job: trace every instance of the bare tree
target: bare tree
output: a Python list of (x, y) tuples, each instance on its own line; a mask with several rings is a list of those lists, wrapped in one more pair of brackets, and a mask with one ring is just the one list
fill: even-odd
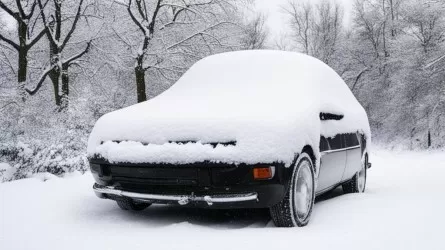
[(15, 0), (15, 9), (2, 0), (0, 0), (0, 8), (12, 17), (17, 22), (17, 35), (16, 39), (11, 39), (0, 33), (0, 41), (4, 42), (16, 50), (18, 54), (18, 68), (17, 72), (18, 92), (24, 102), (26, 97), (25, 87), (27, 79), (28, 59), (28, 53), (31, 48), (43, 37), (45, 33), (44, 29), (35, 32), (35, 23), (38, 17), (34, 16), (37, 3), (36, 0), (31, 0), (25, 1)]
[(290, 51), (292, 50), (292, 46), (290, 43), (289, 35), (287, 33), (283, 33), (278, 36), (278, 37), (274, 39), (274, 43), (273, 47), (278, 50), (286, 51)]
[[(224, 47), (228, 48), (233, 46), (223, 41), (230, 39), (226, 33), (222, 34), (217, 31), (223, 28), (228, 28), (237, 29), (238, 22), (227, 17), (234, 5), (225, 0), (129, 0), (124, 4), (119, 2), (115, 2), (125, 6), (128, 14), (134, 24), (137, 28), (139, 36), (134, 38), (140, 40), (137, 45), (125, 38), (125, 34), (117, 34), (130, 48), (136, 47), (134, 72), (136, 81), (137, 101), (140, 102), (147, 100), (146, 83), (146, 72), (153, 71), (168, 79), (173, 79), (178, 75), (182, 74), (187, 66), (173, 66), (172, 60), (176, 60), (175, 55), (186, 55), (196, 60), (202, 57), (191, 50), (201, 49), (207, 49), (209, 54), (214, 53), (213, 47)], [(169, 33), (171, 42), (169, 45), (163, 37), (167, 33)]]
[(253, 50), (254, 49), (263, 49), (266, 47), (266, 43), (269, 35), (269, 31), (266, 26), (266, 21), (267, 19), (265, 15), (261, 13), (258, 13), (252, 20), (248, 21), (248, 22), (245, 29), (245, 36), (243, 40), (244, 48), (245, 49)]
[[(432, 133), (434, 121), (443, 115), (443, 109), (445, 102), (445, 97), (444, 76), (443, 72), (444, 70), (443, 61), (445, 54), (440, 48), (445, 42), (445, 18), (442, 7), (445, 5), (445, 3), (438, 1), (430, 1), (424, 0), (422, 1), (406, 1), (404, 12), (404, 18), (406, 25), (405, 32), (416, 40), (418, 45), (422, 48), (422, 66), (418, 68), (423, 71), (421, 75), (424, 83), (421, 88), (420, 94), (425, 100), (419, 112), (425, 114), (424, 117), (427, 121), (426, 132), (427, 147), (431, 147), (433, 142)], [(430, 93), (424, 90), (425, 86), (432, 90), (435, 90)], [(438, 57), (436, 53), (441, 53)], [(418, 85), (420, 83), (412, 83)]]
[(291, 1), (287, 6), (283, 7), (283, 10), (291, 17), (290, 22), (291, 27), (294, 38), (296, 42), (302, 49), (303, 53), (311, 55), (312, 53), (310, 44), (311, 40), (311, 34), (310, 36), (311, 26), (314, 19), (313, 14), (313, 6), (309, 3), (300, 4), (295, 1)]
[(50, 64), (43, 72), (34, 89), (25, 89), (31, 95), (36, 94), (48, 75), (53, 85), (55, 104), (63, 109), (67, 107), (68, 103), (69, 87), (69, 77), (68, 70), (71, 65), (75, 64), (78, 59), (85, 55), (89, 51), (91, 44), (91, 40), (85, 42), (84, 49), (69, 57), (63, 57), (62, 54), (70, 41), (77, 27), (78, 22), (85, 11), (87, 7), (83, 6), (84, 0), (79, 1), (76, 7), (73, 20), (65, 36), (62, 37), (63, 24), (65, 23), (62, 18), (62, 1), (53, 0), (53, 7), (49, 14), (45, 13), (45, 6), (47, 10), (49, 7), (43, 4), (41, 0), (37, 0), (45, 29), (44, 29), (49, 42)]
[(365, 39), (372, 46), (375, 58), (379, 58), (381, 55), (381, 51), (383, 24), (382, 19), (380, 14), (376, 8), (371, 8), (367, 6), (367, 2), (363, 0), (356, 0), (355, 5), (355, 14), (354, 16), (355, 28), (357, 28), (359, 36)]
[(338, 43), (342, 30), (343, 11), (340, 5), (331, 3), (330, 1), (325, 0), (317, 4), (312, 4), (308, 2), (302, 3), (293, 0), (283, 7), (284, 10), (290, 18), (290, 23), (294, 40), (298, 48), (302, 50), (302, 52), (318, 58), (326, 63), (330, 64), (336, 51)]
[(428, 53), (432, 48), (445, 41), (445, 30), (444, 17), (443, 10), (440, 9), (439, 3), (424, 1), (421, 3), (417, 2), (407, 6), (405, 12), (405, 19), (408, 25), (406, 32), (416, 38), (420, 43), (425, 53)]

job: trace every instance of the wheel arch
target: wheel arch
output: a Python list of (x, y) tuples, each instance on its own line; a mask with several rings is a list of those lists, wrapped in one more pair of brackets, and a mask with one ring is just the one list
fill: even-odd
[(313, 165), (312, 166), (316, 177), (318, 175), (318, 171), (317, 167), (318, 161), (316, 156), (312, 147), (313, 146), (307, 145), (303, 147), (302, 152), (307, 153), (310, 157), (313, 163)]
[[(301, 151), (300, 153), (296, 153), (294, 159), (289, 168), (286, 168), (284, 177), (285, 179), (286, 187), (287, 187), (288, 187), (292, 177), (294, 170), (297, 165), (298, 161), (301, 156), (301, 154), (306, 153), (310, 158), (312, 162), (312, 168), (314, 172), (314, 176), (317, 180), (318, 176), (318, 171), (316, 170), (320, 169), (317, 166), (317, 157), (316, 157), (312, 146), (308, 145), (305, 145)], [(288, 192), (287, 188), (286, 189), (286, 192)]]

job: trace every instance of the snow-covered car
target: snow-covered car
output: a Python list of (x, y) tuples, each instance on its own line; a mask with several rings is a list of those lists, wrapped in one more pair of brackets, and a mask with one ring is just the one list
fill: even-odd
[(153, 203), (161, 203), (216, 208), (270, 208), (272, 219), (277, 227), (303, 226), (308, 223), (316, 196), (342, 185), (345, 192), (364, 192), (369, 159), (370, 131), (367, 114), (342, 79), (329, 66), (314, 58), (300, 53), (272, 51), (245, 51), (225, 53), (208, 57), (196, 63), (167, 91), (148, 101), (106, 114), (98, 120), (89, 138), (88, 153), (91, 170), (96, 182), (93, 187), (98, 197), (115, 200), (123, 210), (141, 210)]

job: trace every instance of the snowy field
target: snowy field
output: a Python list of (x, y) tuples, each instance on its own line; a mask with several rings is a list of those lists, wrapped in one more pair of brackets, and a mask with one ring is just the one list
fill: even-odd
[(277, 249), (445, 249), (445, 242), (443, 236), (445, 229), (445, 152), (425, 153), (396, 153), (385, 151), (376, 151), (372, 157), (373, 168), (369, 171), (367, 193), (343, 195), (339, 189), (322, 198), (316, 203), (311, 221), (306, 228), (274, 228), (265, 210), (255, 211), (225, 211), (189, 209), (169, 206), (153, 206), (142, 212), (134, 213), (120, 210), (114, 202), (96, 198), (92, 190), (93, 178), (89, 175), (73, 175), (62, 179), (48, 176), (0, 184), (0, 250), (29, 249), (120, 249)]

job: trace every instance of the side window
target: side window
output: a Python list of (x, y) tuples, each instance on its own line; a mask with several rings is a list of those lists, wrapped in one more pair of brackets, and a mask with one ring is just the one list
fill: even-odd
[(333, 150), (342, 149), (343, 147), (342, 143), (343, 137), (343, 135), (335, 135), (337, 136), (328, 138), (328, 142), (331, 150)]
[(326, 138), (322, 136), (320, 139), (320, 152), (328, 151), (329, 150), (329, 146), (328, 142)]
[(345, 146), (346, 148), (350, 147), (354, 147), (360, 145), (357, 135), (358, 134), (354, 134), (350, 133), (351, 134), (345, 134)]

